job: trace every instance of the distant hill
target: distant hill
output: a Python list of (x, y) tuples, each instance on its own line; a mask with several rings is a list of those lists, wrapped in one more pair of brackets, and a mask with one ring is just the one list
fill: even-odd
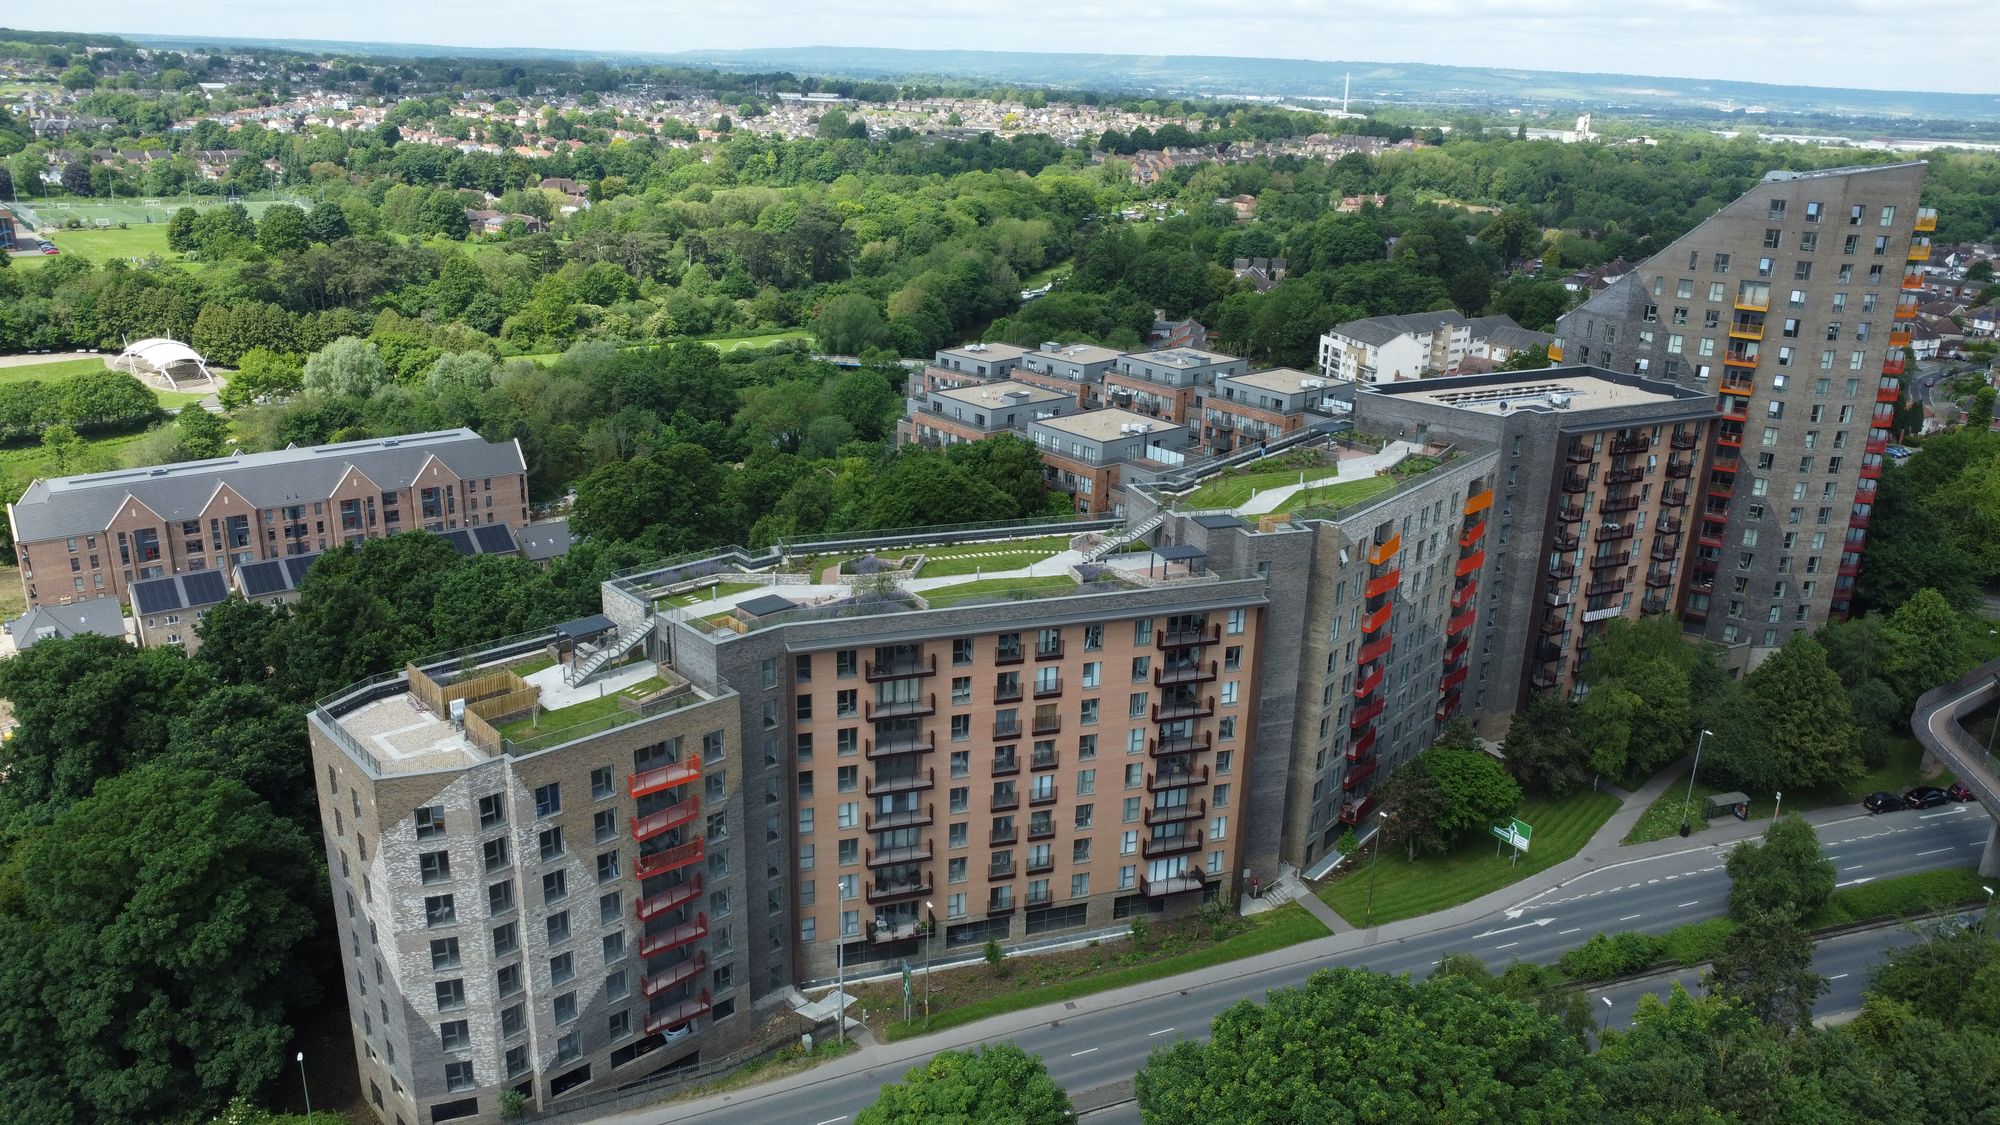
[(1718, 80), (1417, 64), (1183, 55), (1146, 55), (829, 47), (686, 51), (666, 53), (535, 48), (481, 48), (391, 43), (143, 35), (127, 37), (148, 45), (179, 48), (233, 45), (369, 56), (566, 59), (631, 65), (666, 64), (874, 79), (942, 78), (1105, 92), (1186, 95), (1338, 98), (1349, 75), (1356, 103), (1476, 108), (1515, 108), (1707, 117), (1747, 110), (1776, 114), (1908, 120), (2000, 121), (2000, 94), (1965, 94), (1790, 86)]

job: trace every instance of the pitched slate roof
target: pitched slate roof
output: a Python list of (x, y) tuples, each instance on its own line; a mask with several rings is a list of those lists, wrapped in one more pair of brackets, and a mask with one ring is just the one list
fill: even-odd
[(490, 443), (468, 428), (171, 464), (166, 466), (36, 480), (10, 509), (18, 543), (103, 531), (129, 496), (170, 522), (197, 518), (224, 484), (242, 495), (255, 508), (271, 508), (329, 497), (351, 466), (384, 490), (406, 489), (433, 454), (460, 478), (483, 478), (526, 471), (522, 456), (514, 442)]
[(573, 538), (566, 517), (529, 524), (521, 529), (519, 536), (523, 556), (528, 560), (538, 562), (566, 555), (572, 546)]
[(1379, 346), (1404, 335), (1435, 332), (1442, 324), (1454, 326), (1465, 323), (1465, 318), (1455, 310), (1446, 309), (1430, 312), (1378, 316), (1346, 322), (1335, 327), (1333, 333), (1368, 345)]
[(106, 596), (60, 605), (46, 605), (32, 609), (7, 625), (17, 650), (25, 650), (42, 639), (65, 638), (88, 633), (124, 639), (126, 635), (121, 600), (116, 597)]

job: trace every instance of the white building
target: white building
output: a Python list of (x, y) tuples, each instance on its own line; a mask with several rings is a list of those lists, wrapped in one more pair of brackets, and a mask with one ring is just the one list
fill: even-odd
[(1520, 351), (1554, 342), (1551, 335), (1524, 329), (1504, 315), (1467, 319), (1452, 309), (1368, 318), (1342, 323), (1320, 337), (1318, 366), (1324, 377), (1351, 382), (1376, 383), (1486, 369), (1503, 363)]

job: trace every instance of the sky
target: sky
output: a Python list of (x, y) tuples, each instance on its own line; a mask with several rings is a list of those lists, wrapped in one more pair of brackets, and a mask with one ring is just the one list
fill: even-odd
[(165, 6), (154, 0), (93, 0), (66, 15), (63, 30), (634, 51), (813, 46), (848, 46), (1132, 54), (1197, 54), (1439, 64), (1725, 79), (1775, 84), (2000, 93), (2000, 79), (1973, 54), (1938, 50), (1940, 29), (1993, 27), (1989, 7), (1964, 0), (1762, 0), (1690, 0), (1639, 6), (1592, 0), (1398, 0), (1364, 4), (1349, 0), (1122, 0), (725, 0), (721, 3), (567, 0), (554, 4), (521, 0), (192, 0)]

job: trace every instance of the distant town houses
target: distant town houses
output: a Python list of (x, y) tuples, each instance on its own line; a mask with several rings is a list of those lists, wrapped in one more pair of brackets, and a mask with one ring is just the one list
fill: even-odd
[(1320, 338), (1318, 368), (1323, 378), (1351, 383), (1369, 384), (1493, 370), (1521, 352), (1554, 343), (1554, 335), (1525, 329), (1505, 315), (1468, 318), (1452, 309), (1365, 318), (1338, 324)]

